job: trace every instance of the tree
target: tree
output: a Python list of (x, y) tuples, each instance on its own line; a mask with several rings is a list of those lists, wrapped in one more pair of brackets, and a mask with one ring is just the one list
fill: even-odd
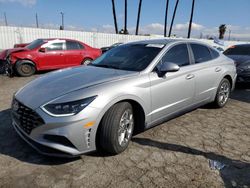
[(167, 18), (168, 12), (169, 0), (167, 0), (166, 3), (165, 17), (164, 28), (164, 37), (168, 36), (167, 35)]
[(194, 8), (195, 0), (192, 1), (192, 6), (190, 20), (189, 25), (188, 34), (187, 38), (190, 38), (191, 31), (192, 25), (193, 16)]
[(226, 25), (225, 24), (221, 24), (219, 27), (219, 39), (224, 39), (224, 35), (226, 31)]
[(140, 16), (141, 10), (142, 0), (139, 0), (138, 13), (137, 20), (136, 29), (136, 33), (134, 34), (138, 35), (139, 29)]
[(176, 0), (176, 2), (173, 14), (171, 23), (168, 37), (172, 36), (171, 35), (173, 25), (176, 13), (179, 1), (180, 0)]
[(115, 5), (114, 0), (112, 0), (112, 4), (113, 16), (114, 21), (115, 29), (116, 34), (118, 34), (117, 20), (116, 17)]

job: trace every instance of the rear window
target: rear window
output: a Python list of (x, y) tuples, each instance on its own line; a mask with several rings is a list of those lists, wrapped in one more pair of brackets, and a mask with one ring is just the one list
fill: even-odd
[(212, 59), (212, 57), (209, 49), (205, 46), (198, 44), (191, 44), (191, 46), (193, 53), (195, 61), (195, 63), (200, 63), (208, 61)]
[(226, 55), (250, 55), (250, 46), (233, 46), (229, 48), (223, 53)]
[(79, 49), (83, 49), (83, 46), (78, 43), (79, 42), (72, 41), (68, 41), (66, 42), (67, 50), (74, 50)]

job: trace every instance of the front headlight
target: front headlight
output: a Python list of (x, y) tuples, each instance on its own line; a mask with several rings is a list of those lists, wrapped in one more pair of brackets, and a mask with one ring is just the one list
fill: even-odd
[(53, 116), (58, 117), (67, 116), (71, 116), (76, 114), (80, 112), (81, 111), (93, 101), (97, 96), (92, 96), (94, 97), (90, 97), (83, 99), (75, 101), (68, 102), (62, 103), (50, 103), (43, 106), (42, 107), (43, 111), (44, 111), (50, 115)]

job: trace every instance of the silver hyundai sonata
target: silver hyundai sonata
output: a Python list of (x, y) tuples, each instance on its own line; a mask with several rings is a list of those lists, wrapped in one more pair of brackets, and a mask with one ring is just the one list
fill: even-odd
[(208, 103), (213, 103), (215, 107), (223, 107), (227, 102), (231, 92), (234, 88), (236, 77), (236, 69), (233, 61), (217, 51), (212, 47), (196, 41), (163, 39), (134, 42), (122, 45), (107, 52), (87, 66), (66, 69), (52, 72), (29, 83), (15, 94), (12, 104), (12, 120), (14, 128), (24, 140), (41, 153), (56, 156), (74, 156), (93, 151), (99, 147), (112, 154), (118, 154), (126, 149), (133, 133), (152, 127), (174, 117)]

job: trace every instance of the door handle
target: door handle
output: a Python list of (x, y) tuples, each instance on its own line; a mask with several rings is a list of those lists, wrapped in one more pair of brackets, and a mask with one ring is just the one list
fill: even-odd
[(220, 67), (216, 67), (215, 70), (215, 72), (220, 72), (222, 69)]
[(193, 74), (188, 74), (186, 77), (187, 80), (189, 80), (195, 77)]

